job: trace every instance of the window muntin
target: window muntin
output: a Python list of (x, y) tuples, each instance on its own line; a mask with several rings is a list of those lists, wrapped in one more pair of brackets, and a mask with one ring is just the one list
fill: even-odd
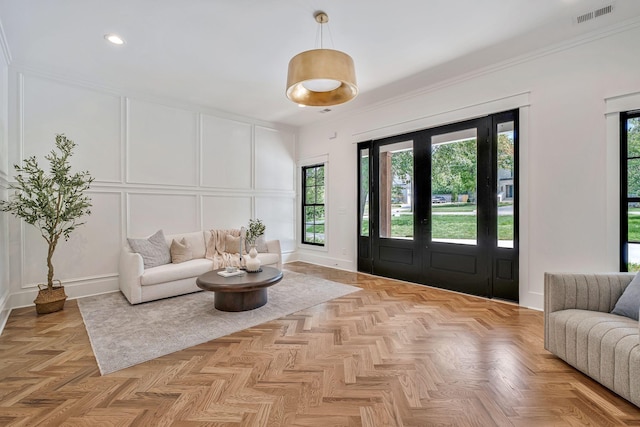
[(302, 210), (303, 220), (302, 243), (320, 246), (325, 246), (325, 164), (316, 164), (302, 167)]

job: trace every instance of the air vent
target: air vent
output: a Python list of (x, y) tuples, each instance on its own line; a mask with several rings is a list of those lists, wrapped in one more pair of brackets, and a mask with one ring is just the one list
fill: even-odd
[(576, 17), (576, 23), (580, 24), (585, 22), (599, 17), (613, 12), (613, 4), (609, 5), (587, 13), (585, 13)]
[(600, 16), (611, 13), (613, 9), (613, 6), (611, 5), (604, 7), (597, 10), (593, 12), (594, 14), (594, 18), (598, 18)]
[(587, 21), (593, 19), (594, 15), (593, 11), (588, 13), (584, 14), (577, 17), (577, 23), (579, 23), (579, 24)]

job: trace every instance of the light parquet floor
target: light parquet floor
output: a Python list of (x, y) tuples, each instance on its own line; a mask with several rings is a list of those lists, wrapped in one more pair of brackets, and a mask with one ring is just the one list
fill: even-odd
[(376, 277), (293, 262), (286, 269), (358, 286), (363, 290), (259, 326), (104, 376), (100, 376), (76, 301), (68, 301), (64, 311), (39, 317), (32, 308), (13, 310), (0, 340), (0, 426), (64, 425), (75, 426), (413, 426), (449, 425), (458, 426), (640, 426), (640, 410), (543, 350), (543, 313), (511, 305)]

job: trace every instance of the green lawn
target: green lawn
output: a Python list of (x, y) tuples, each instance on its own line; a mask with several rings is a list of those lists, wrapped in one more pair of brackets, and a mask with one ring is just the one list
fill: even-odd
[[(432, 221), (433, 238), (440, 239), (477, 239), (476, 226), (476, 217), (468, 215), (434, 215)], [(392, 237), (399, 237), (404, 238), (413, 236), (413, 215), (400, 215), (402, 216), (392, 218)], [(498, 235), (501, 240), (513, 240), (513, 216), (498, 216)], [(363, 223), (363, 230), (366, 230), (366, 223)]]
[(628, 240), (632, 242), (640, 242), (640, 215), (628, 215)]

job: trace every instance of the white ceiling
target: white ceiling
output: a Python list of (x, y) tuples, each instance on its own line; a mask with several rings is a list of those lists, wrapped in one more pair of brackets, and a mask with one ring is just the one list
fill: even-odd
[[(98, 84), (129, 93), (172, 99), (261, 120), (300, 126), (395, 96), (535, 50), (603, 28), (637, 21), (640, 14), (640, 0), (252, 0), (0, 0), (0, 18), (13, 65)], [(360, 94), (354, 101), (333, 108), (331, 114), (319, 114), (319, 108), (300, 108), (285, 98), (287, 65), (290, 58), (299, 52), (316, 47), (317, 24), (312, 17), (315, 10), (327, 11), (333, 44), (325, 38), (325, 46), (344, 51), (354, 58)], [(614, 4), (614, 12), (578, 25), (574, 17), (609, 4)], [(107, 33), (117, 33), (127, 41), (120, 47), (107, 43), (102, 37)]]

